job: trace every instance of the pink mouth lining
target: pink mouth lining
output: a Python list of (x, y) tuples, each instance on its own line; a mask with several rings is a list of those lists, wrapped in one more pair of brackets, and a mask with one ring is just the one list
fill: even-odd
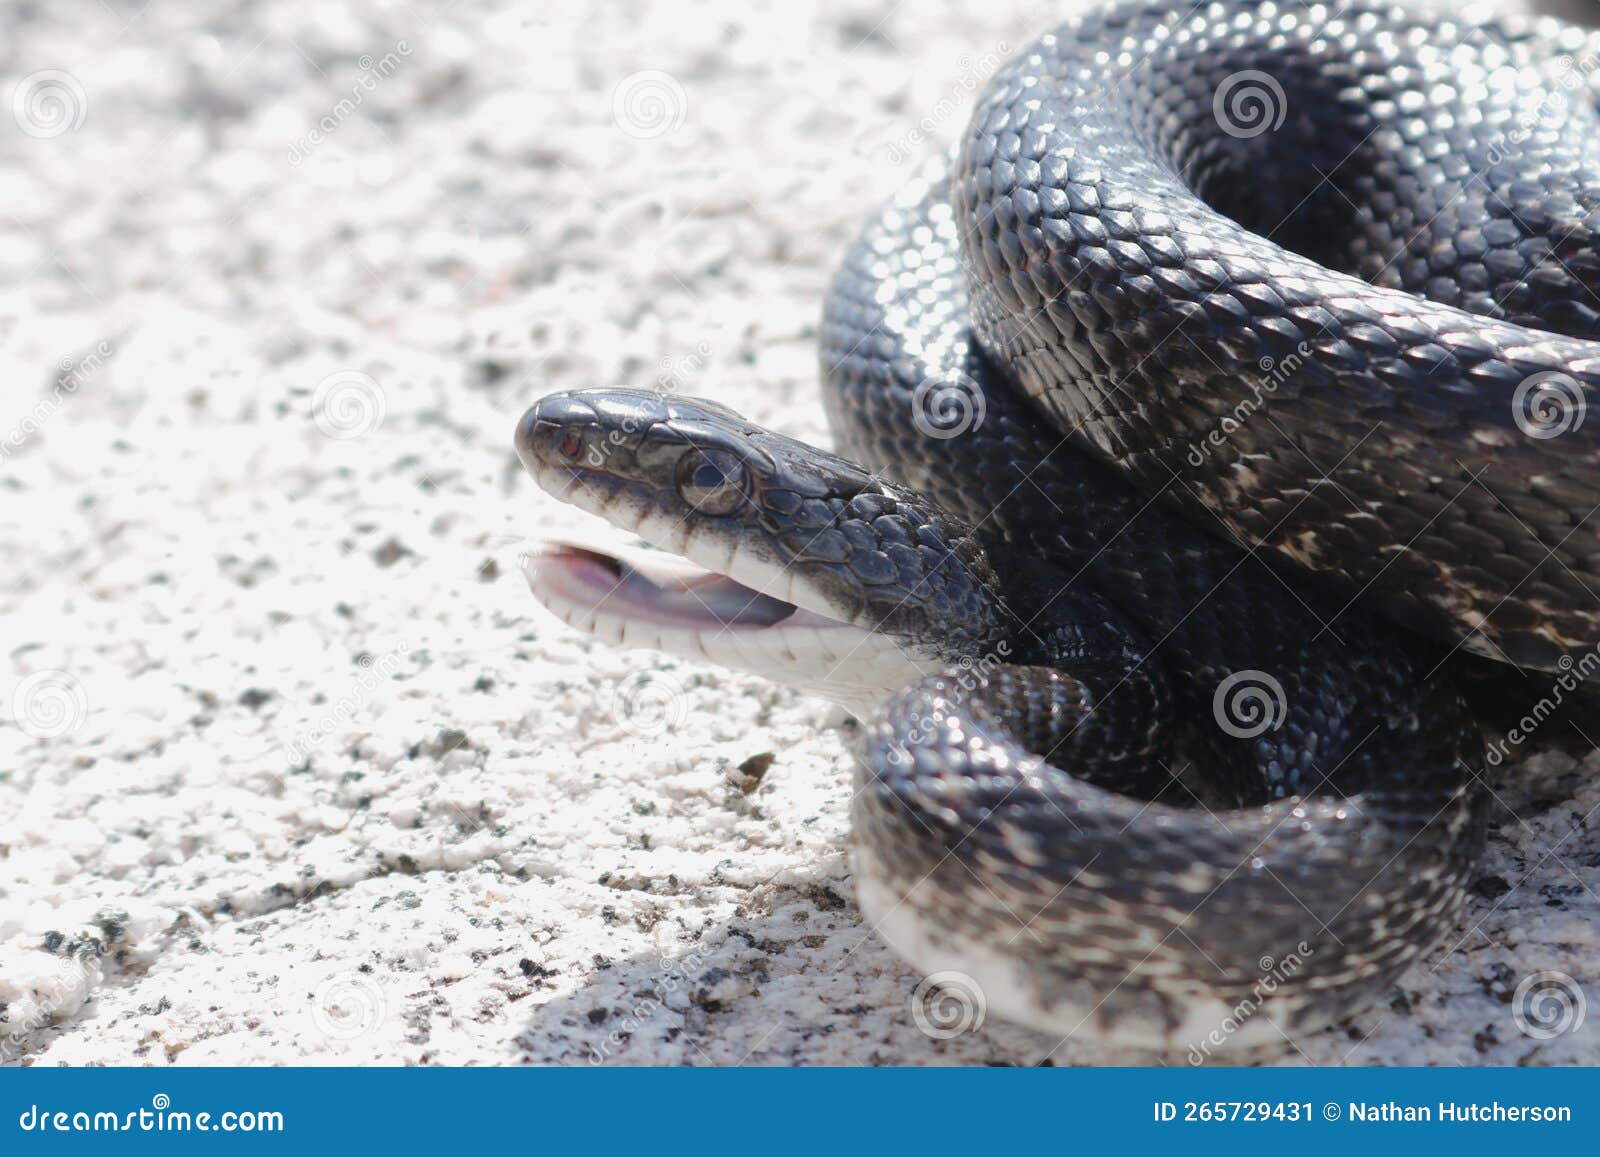
[(728, 577), (710, 572), (651, 573), (619, 558), (579, 546), (553, 542), (523, 558), (523, 571), (536, 593), (587, 609), (675, 628), (764, 629), (793, 618), (798, 612), (794, 605), (754, 591)]

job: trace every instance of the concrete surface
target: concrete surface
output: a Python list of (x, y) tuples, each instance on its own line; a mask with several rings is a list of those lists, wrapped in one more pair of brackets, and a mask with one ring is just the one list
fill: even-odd
[[(470, 1063), (1032, 1064), (1143, 1060), (989, 1021), (945, 1041), (920, 1032), (911, 1002), (919, 979), (862, 925), (845, 867), (848, 725), (800, 694), (671, 659), (620, 653), (571, 634), (532, 605), (514, 563), (528, 536), (590, 529), (584, 518), (537, 495), (509, 454), (511, 424), (533, 396), (556, 387), (656, 382), (722, 400), (804, 438), (823, 439), (813, 352), (820, 296), (832, 262), (862, 217), (957, 130), (976, 86), (1070, 5), (1012, 3), (365, 4), (11, 2), (3, 5), (0, 213), (0, 613), (0, 1057), (9, 1064)], [(1595, 984), (1598, 766), (1553, 754), (1496, 774), (1503, 806), (1467, 923), (1382, 1006), (1348, 1025), (1251, 1058), (1275, 1063), (1600, 1062), (1593, 1026), (1538, 1040), (1517, 1028), (1514, 989), (1544, 970)]]

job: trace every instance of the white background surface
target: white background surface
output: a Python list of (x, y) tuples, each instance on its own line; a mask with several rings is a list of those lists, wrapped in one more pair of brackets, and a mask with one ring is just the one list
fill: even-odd
[[(532, 605), (514, 564), (525, 537), (591, 528), (522, 478), (508, 449), (512, 424), (531, 398), (556, 387), (661, 383), (719, 399), (804, 438), (826, 439), (816, 400), (815, 324), (830, 265), (870, 209), (954, 133), (986, 72), (1068, 11), (1064, 3), (290, 4), (126, 5), (113, 1), (5, 6), (4, 95), (41, 69), (67, 72), (82, 90), (69, 132), (30, 137), (0, 109), (0, 429), (22, 434), (0, 460), (0, 1057), (10, 1063), (1018, 1063), (1140, 1060), (998, 1024), (939, 1043), (914, 1027), (909, 997), (918, 979), (861, 924), (844, 864), (850, 767), (838, 721), (819, 703), (757, 681), (576, 638)], [(1597, 770), (1550, 755), (1500, 778), (1504, 812), (1466, 925), (1384, 1004), (1351, 1024), (1259, 1057), (1273, 1062), (1600, 1062), (1593, 1027), (1546, 1042), (1519, 1033), (1507, 1002), (1521, 977), (1546, 969), (1594, 979)], [(737, 768), (762, 752), (777, 756), (758, 783)], [(665, 95), (665, 120), (624, 98)]]

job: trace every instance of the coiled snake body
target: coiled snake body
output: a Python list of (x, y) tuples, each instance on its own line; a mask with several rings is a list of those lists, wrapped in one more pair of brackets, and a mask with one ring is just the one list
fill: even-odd
[(1063, 25), (994, 77), (951, 161), (926, 171), (866, 229), (835, 280), (822, 325), (824, 391), (840, 457), (752, 425), (718, 405), (640, 391), (592, 390), (543, 398), (518, 425), (518, 454), (544, 488), (712, 571), (687, 577), (564, 546), (529, 560), (534, 591), (566, 620), (621, 642), (703, 656), (833, 695), (863, 717), (852, 857), (866, 919), (922, 970), (958, 974), (996, 1011), (1044, 1028), (1166, 1048), (1275, 1039), (1337, 1020), (1371, 1000), (1454, 925), (1483, 837), (1482, 738), (1440, 664), (1456, 648), (1552, 670), (1600, 642), (1600, 453), (1584, 409), (1600, 381), (1600, 37), (1554, 23), (1463, 23), (1360, 0), (1339, 6), (1224, 0), (1208, 4), (1125, 2)]

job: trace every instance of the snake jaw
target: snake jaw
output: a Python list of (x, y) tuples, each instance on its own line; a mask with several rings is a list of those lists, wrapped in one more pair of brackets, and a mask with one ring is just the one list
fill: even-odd
[(880, 480), (852, 462), (754, 425), (718, 404), (645, 391), (616, 389), (553, 394), (535, 404), (517, 426), (515, 449), (531, 476), (545, 491), (709, 572), (690, 578), (660, 574), (660, 562), (632, 563), (571, 548), (548, 550), (525, 567), (535, 594), (569, 623), (618, 642), (704, 658), (826, 695), (854, 709), (874, 706), (900, 686), (979, 649), (998, 628), (1001, 613), (988, 560), (969, 528), (908, 491)]
[(826, 697), (861, 715), (871, 710), (904, 682), (937, 669), (934, 660), (923, 661), (893, 640), (766, 595), (726, 576), (649, 551), (650, 561), (554, 541), (522, 557), (522, 568), (531, 591), (547, 610), (568, 625), (621, 647), (655, 650), (751, 673)]
[[(666, 479), (674, 479), (684, 442), (676, 439), (665, 445), (631, 432), (620, 421), (606, 430), (582, 416), (583, 399), (575, 395), (558, 395), (542, 400), (524, 417), (517, 434), (517, 451), (533, 480), (548, 494), (642, 538), (649, 544), (749, 589), (750, 597), (773, 600), (805, 609), (820, 619), (854, 627), (855, 609), (827, 601), (800, 581), (798, 569), (762, 549), (760, 536), (735, 541), (735, 525), (718, 518), (703, 518), (684, 508)], [(564, 453), (561, 442), (576, 431), (583, 433), (582, 451), (575, 457)], [(669, 437), (663, 428), (642, 421), (639, 426), (652, 428), (652, 439)], [(709, 441), (706, 429), (693, 430), (699, 446)], [(626, 568), (626, 561), (612, 559), (613, 566)]]
[(555, 542), (523, 558), (523, 571), (536, 598), (566, 624), (624, 647), (652, 649), (745, 671), (831, 699), (859, 715), (868, 712), (909, 681), (938, 670), (948, 657), (913, 632), (883, 630), (885, 597), (819, 550), (820, 529), (790, 526), (780, 506), (789, 502), (857, 500), (877, 483), (857, 466), (757, 427), (718, 405), (639, 391), (611, 390), (552, 395), (536, 404), (518, 425), (515, 448), (529, 473), (544, 491), (666, 551), (631, 556)]

